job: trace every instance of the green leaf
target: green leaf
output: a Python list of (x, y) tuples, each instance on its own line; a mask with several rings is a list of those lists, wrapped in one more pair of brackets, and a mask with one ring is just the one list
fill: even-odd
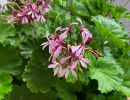
[[(36, 44), (38, 43), (34, 40), (36, 39), (25, 38), (27, 39), (23, 41), (19, 47), (21, 55), (27, 59), (32, 57), (32, 53), (34, 49), (35, 50), (37, 46)], [(40, 44), (39, 43), (39, 45), (40, 45)]]
[(73, 87), (72, 89), (71, 86), (66, 83), (65, 80), (56, 80), (58, 81), (54, 84), (56, 84), (55, 87), (56, 88), (58, 97), (62, 99), (63, 100), (77, 100), (77, 98), (75, 94), (74, 93)]
[(119, 48), (124, 49), (124, 47), (126, 44), (127, 42), (128, 44), (128, 38), (127, 40), (128, 36), (128, 32), (125, 30), (124, 30), (122, 26), (117, 23), (113, 20), (111, 19), (106, 18), (108, 17), (98, 16), (94, 16), (92, 19), (95, 24), (97, 29), (99, 33), (99, 37), (103, 40), (105, 41), (103, 42), (107, 41), (111, 44), (117, 46)]
[(7, 96), (6, 97), (4, 100), (57, 100), (57, 97), (55, 92), (53, 91), (55, 90), (51, 90), (50, 92), (43, 94), (45, 93), (31, 93), (27, 87), (23, 85), (19, 86), (18, 85), (14, 85), (13, 88), (12, 92)]
[(9, 93), (10, 91), (11, 93), (12, 87), (12, 83), (11, 85), (12, 79), (12, 78), (9, 74), (1, 73), (0, 74), (0, 100), (2, 100), (4, 98), (5, 94)]
[(100, 94), (98, 95), (90, 93), (88, 94), (87, 95), (86, 100), (106, 100), (105, 96)]
[(110, 92), (113, 90), (115, 90), (116, 86), (122, 85), (121, 84), (123, 80), (117, 76), (124, 74), (123, 73), (122, 67), (121, 69), (120, 66), (113, 60), (115, 59), (105, 57), (101, 57), (99, 58), (98, 59), (95, 66), (91, 68), (90, 69), (90, 75), (91, 79), (96, 79), (98, 82), (98, 90), (102, 91), (101, 92), (101, 93), (105, 93)]
[(18, 50), (17, 51), (14, 47), (7, 45), (9, 46), (0, 46), (0, 72), (10, 73), (11, 74), (15, 75), (20, 73), (21, 71), (20, 66), (22, 62), (21, 57)]
[(68, 78), (67, 76), (66, 82), (70, 83), (74, 83), (79, 79), (77, 78), (72, 75), (72, 73), (69, 73)]
[(0, 42), (4, 42), (9, 36), (14, 36), (15, 34), (15, 30), (13, 25), (8, 23), (8, 22), (1, 20), (0, 21)]
[(108, 96), (107, 96), (105, 100), (127, 100), (127, 97), (123, 95), (120, 93), (114, 93), (112, 94)]
[(24, 82), (27, 82), (27, 86), (31, 91), (36, 93), (40, 92), (45, 93), (49, 91), (50, 91), (51, 85), (52, 84), (53, 84), (52, 80), (53, 81), (51, 72), (48, 68), (48, 56), (47, 52), (43, 52), (40, 50), (35, 50), (33, 53), (32, 58), (26, 66), (25, 71), (23, 74), (23, 78)]
[(116, 87), (116, 90), (120, 92), (129, 97), (130, 97), (130, 88), (127, 87), (122, 85), (120, 85)]

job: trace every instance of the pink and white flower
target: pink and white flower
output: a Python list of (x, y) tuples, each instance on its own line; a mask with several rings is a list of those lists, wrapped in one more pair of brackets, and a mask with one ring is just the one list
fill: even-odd
[[(80, 32), (82, 36), (82, 40), (81, 42), (76, 44), (76, 43), (72, 41), (74, 45), (71, 44), (70, 41), (66, 41), (71, 38), (67, 36), (72, 34), (72, 26), (78, 24), (75, 22), (70, 24), (66, 27), (65, 28), (59, 27), (57, 27), (54, 33), (52, 38), (49, 38), (47, 35), (47, 40), (49, 41), (42, 43), (43, 49), (47, 46), (49, 46), (49, 52), (51, 56), (50, 55), (49, 61), (50, 61), (53, 63), (49, 65), (48, 68), (53, 68), (54, 70), (54, 76), (58, 74), (62, 77), (68, 78), (70, 72), (74, 77), (77, 77), (77, 75), (76, 71), (80, 69), (78, 68), (81, 67), (81, 66), (86, 69), (87, 67), (88, 62), (89, 64), (89, 59), (85, 58), (84, 56), (86, 49), (86, 45), (87, 45), (90, 38), (92, 38), (92, 36), (90, 32), (85, 28), (84, 27), (81, 20), (78, 19), (78, 20), (80, 23)], [(90, 52), (95, 55), (100, 55), (94, 50), (88, 49), (88, 52)]]

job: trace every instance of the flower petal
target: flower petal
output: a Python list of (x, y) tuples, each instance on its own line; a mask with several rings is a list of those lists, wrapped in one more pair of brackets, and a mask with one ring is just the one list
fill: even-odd
[(54, 53), (54, 57), (58, 57), (62, 50), (62, 46), (58, 46), (58, 47)]
[(80, 61), (81, 65), (85, 68), (87, 68), (87, 64), (81, 60)]
[(69, 69), (66, 69), (65, 74), (65, 78), (66, 80), (69, 74)]
[(81, 54), (83, 50), (83, 49), (82, 45), (76, 52), (75, 56), (79, 57)]
[(50, 68), (54, 68), (58, 65), (55, 63), (53, 64), (51, 64), (47, 67)]
[(85, 58), (80, 59), (86, 63), (88, 63), (90, 61), (86, 58)]
[(60, 64), (64, 64), (70, 57), (69, 55), (69, 57), (65, 57), (60, 60)]
[(77, 73), (72, 69), (71, 68), (72, 75), (75, 77), (77, 77)]
[(78, 62), (77, 61), (73, 61), (71, 64), (71, 69), (75, 69), (76, 66), (77, 68), (77, 64)]
[(81, 45), (77, 45), (79, 46), (72, 46), (71, 49), (74, 54), (78, 49), (79, 49)]
[(66, 38), (67, 36), (67, 32), (66, 31), (60, 35), (59, 38), (62, 40)]
[(61, 69), (60, 70), (60, 75), (62, 78), (65, 74), (65, 71)]
[(54, 76), (58, 73), (59, 67), (56, 67), (54, 70)]

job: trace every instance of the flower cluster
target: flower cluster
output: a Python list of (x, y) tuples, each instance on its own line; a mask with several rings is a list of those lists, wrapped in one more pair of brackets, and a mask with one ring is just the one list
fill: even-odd
[(14, 19), (18, 19), (15, 21), (20, 22), (23, 24), (30, 23), (34, 23), (34, 21), (42, 22), (42, 23), (46, 21), (46, 19), (44, 15), (49, 12), (51, 8), (49, 4), (49, 0), (46, 0), (46, 2), (42, 0), (39, 0), (35, 3), (34, 3), (30, 1), (23, 2), (25, 3), (21, 6), (20, 10), (13, 10), (13, 12), (12, 12), (14, 17), (16, 18)]
[[(53, 68), (54, 70), (54, 76), (58, 74), (62, 77), (64, 76), (66, 78), (68, 77), (69, 73), (73, 73), (71, 74), (75, 77), (77, 77), (77, 75), (76, 71), (80, 69), (81, 71), (83, 67), (84, 68), (87, 68), (87, 63), (89, 63), (89, 61), (88, 59), (84, 57), (84, 52), (85, 54), (86, 50), (92, 52), (97, 58), (100, 54), (98, 52), (91, 49), (86, 48), (86, 45), (92, 40), (92, 36), (90, 32), (85, 28), (84, 27), (81, 20), (78, 17), (78, 22), (74, 22), (70, 24), (65, 28), (58, 27), (53, 34), (53, 37), (51, 38), (50, 39), (47, 35), (47, 42), (42, 43), (43, 49), (47, 46), (49, 45), (49, 52), (51, 56), (50, 55), (49, 61), (50, 61), (53, 63), (49, 65), (48, 68)], [(80, 30), (78, 35), (80, 39), (80, 36), (82, 36), (82, 42), (74, 45), (69, 44), (69, 42), (66, 42), (68, 37), (72, 34), (72, 26), (76, 24), (80, 26)], [(82, 66), (82, 68), (79, 67)]]

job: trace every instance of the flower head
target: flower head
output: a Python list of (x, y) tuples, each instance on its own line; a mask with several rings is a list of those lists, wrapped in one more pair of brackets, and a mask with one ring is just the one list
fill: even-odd
[[(43, 49), (47, 46), (49, 46), (49, 51), (50, 55), (49, 62), (50, 60), (52, 64), (49, 65), (48, 68), (53, 68), (54, 70), (54, 76), (58, 74), (62, 77), (64, 77), (66, 78), (66, 80), (70, 73), (75, 77), (77, 77), (77, 72), (79, 68), (84, 70), (84, 69), (88, 68), (87, 65), (89, 63), (89, 59), (85, 58), (84, 56), (86, 49), (86, 47), (87, 43), (92, 36), (90, 32), (85, 28), (84, 27), (81, 20), (79, 18), (78, 20), (80, 23), (80, 28), (79, 33), (80, 33), (82, 37), (82, 41), (81, 41), (76, 44), (75, 41), (73, 42), (70, 37), (72, 37), (69, 35), (73, 35), (72, 28), (73, 25), (77, 25), (79, 23), (75, 22), (72, 23), (68, 25), (65, 28), (59, 27), (58, 26), (53, 34), (53, 37), (49, 38), (47, 35), (47, 42), (42, 43)], [(91, 49), (88, 49), (88, 52), (90, 52), (96, 56), (100, 54), (96, 51)], [(70, 39), (69, 41), (67, 40)]]
[(13, 14), (14, 16), (17, 20), (15, 21), (20, 22), (23, 24), (30, 23), (32, 24), (36, 21), (41, 22), (42, 23), (46, 21), (45, 14), (46, 13), (48, 13), (49, 12), (51, 8), (49, 4), (49, 1), (46, 1), (46, 2), (42, 0), (39, 0), (35, 3), (27, 1), (23, 3), (23, 4), (20, 8), (20, 10), (14, 10), (12, 11), (17, 11), (17, 14)]

